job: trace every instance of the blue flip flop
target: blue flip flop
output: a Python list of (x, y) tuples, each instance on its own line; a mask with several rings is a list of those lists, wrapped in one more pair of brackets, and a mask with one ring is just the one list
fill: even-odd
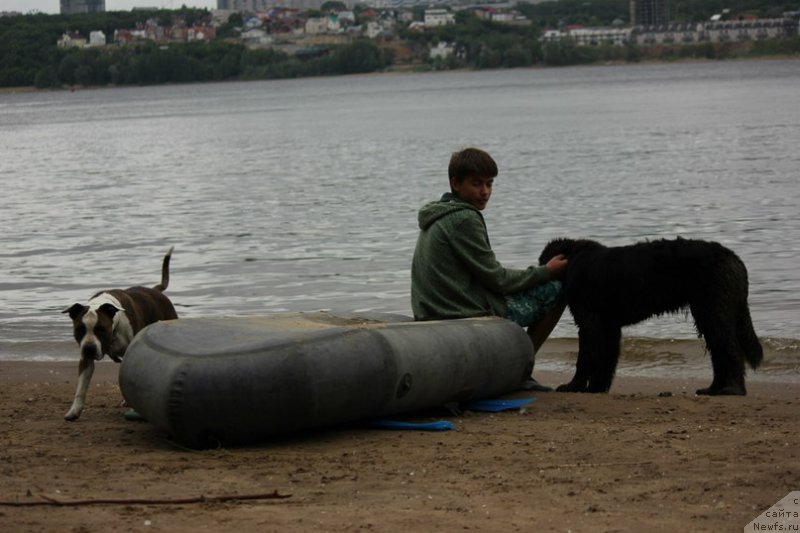
[(129, 421), (145, 421), (145, 418), (143, 416), (133, 409), (130, 409), (124, 414), (124, 418)]
[(439, 421), (427, 423), (418, 423), (381, 419), (376, 419), (367, 422), (367, 426), (380, 429), (410, 430), (425, 431), (445, 431), (455, 429), (455, 425), (448, 421)]
[(476, 400), (468, 402), (464, 405), (464, 409), (466, 410), (482, 412), (498, 412), (518, 409), (534, 402), (537, 398), (525, 398), (523, 399), (505, 399), (483, 400)]

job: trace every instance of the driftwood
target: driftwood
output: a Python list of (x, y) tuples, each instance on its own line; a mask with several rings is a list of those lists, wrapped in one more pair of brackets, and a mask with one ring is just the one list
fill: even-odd
[(281, 499), (291, 498), (291, 494), (280, 494), (277, 490), (269, 493), (213, 496), (202, 495), (197, 497), (175, 498), (107, 498), (72, 500), (63, 500), (44, 495), (40, 495), (41, 500), (29, 501), (16, 501), (0, 500), (0, 506), (76, 506), (99, 505), (167, 505), (238, 501)]

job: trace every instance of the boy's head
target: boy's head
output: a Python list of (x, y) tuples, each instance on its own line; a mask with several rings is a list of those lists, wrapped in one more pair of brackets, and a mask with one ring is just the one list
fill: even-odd
[(467, 148), (452, 154), (448, 170), (449, 179), (452, 193), (480, 210), (484, 209), (490, 197), (494, 179), (498, 173), (498, 169), (496, 163), (488, 153), (476, 148)]

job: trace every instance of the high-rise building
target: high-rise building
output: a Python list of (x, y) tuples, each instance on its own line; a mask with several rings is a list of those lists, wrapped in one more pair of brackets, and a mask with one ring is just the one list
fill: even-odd
[(629, 4), (630, 16), (630, 21), (632, 25), (643, 25), (647, 26), (654, 25), (662, 25), (669, 24), (671, 16), (670, 11), (670, 0), (630, 0)]
[(75, 14), (90, 13), (105, 12), (105, 0), (60, 0), (60, 14)]

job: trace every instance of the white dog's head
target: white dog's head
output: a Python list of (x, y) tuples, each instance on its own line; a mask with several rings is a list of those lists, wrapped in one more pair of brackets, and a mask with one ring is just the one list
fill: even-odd
[(114, 331), (118, 321), (118, 313), (124, 311), (118, 301), (112, 297), (103, 298), (102, 295), (89, 301), (89, 306), (76, 303), (62, 313), (68, 313), (73, 322), (73, 333), (80, 349), (81, 357), (87, 359), (101, 360), (105, 354), (110, 354), (114, 336)]

